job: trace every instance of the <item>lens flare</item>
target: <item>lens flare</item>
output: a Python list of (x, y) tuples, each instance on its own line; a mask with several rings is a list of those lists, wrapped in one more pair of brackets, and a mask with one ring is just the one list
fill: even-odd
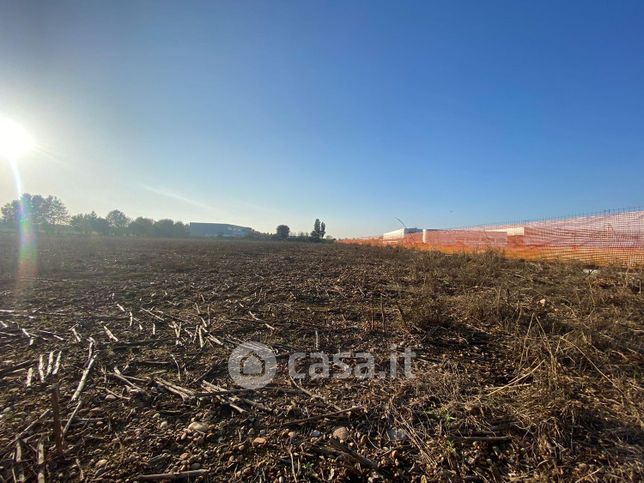
[(12, 161), (16, 161), (33, 151), (35, 147), (35, 143), (34, 139), (24, 127), (12, 120), (4, 117), (0, 117), (0, 156)]
[(30, 203), (23, 195), (23, 187), (18, 165), (18, 160), (35, 149), (35, 141), (25, 128), (16, 122), (4, 117), (0, 117), (0, 158), (8, 159), (13, 172), (18, 198), (18, 203), (16, 215), (16, 221), (20, 238), (17, 280), (22, 281), (32, 278), (36, 274), (37, 266), (37, 253), (35, 232), (33, 228)]
[(21, 198), (19, 202), (17, 217), (18, 227), (20, 240), (19, 251), (17, 280), (22, 281), (33, 278), (36, 274), (37, 270), (37, 242), (34, 229), (33, 229), (30, 204), (26, 202)]

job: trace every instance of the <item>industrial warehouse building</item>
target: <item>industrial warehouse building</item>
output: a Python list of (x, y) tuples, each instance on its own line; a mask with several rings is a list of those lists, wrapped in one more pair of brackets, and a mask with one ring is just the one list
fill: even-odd
[(192, 237), (211, 237), (234, 238), (240, 238), (249, 235), (253, 230), (249, 227), (245, 227), (236, 225), (221, 223), (205, 223), (191, 222), (189, 228), (191, 238)]

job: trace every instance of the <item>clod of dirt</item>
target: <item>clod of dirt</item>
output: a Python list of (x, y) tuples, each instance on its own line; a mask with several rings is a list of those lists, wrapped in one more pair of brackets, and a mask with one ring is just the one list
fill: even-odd
[(262, 446), (266, 444), (267, 443), (267, 439), (263, 437), (257, 437), (253, 440), (252, 445), (255, 446)]
[(208, 425), (197, 421), (191, 422), (187, 429), (190, 431), (195, 432), (205, 433), (208, 431), (209, 427)]
[(349, 430), (345, 427), (338, 427), (333, 431), (332, 436), (337, 439), (343, 442), (348, 440), (350, 438), (350, 434)]

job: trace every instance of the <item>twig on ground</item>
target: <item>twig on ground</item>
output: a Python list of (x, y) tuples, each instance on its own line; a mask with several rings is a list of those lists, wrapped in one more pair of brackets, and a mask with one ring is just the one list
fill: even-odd
[(37, 478), (39, 483), (45, 483), (46, 481), (45, 475), (46, 469), (46, 450), (44, 441), (42, 436), (38, 443), (37, 452), (37, 456), (38, 474)]
[(71, 401), (75, 401), (80, 395), (86, 383), (89, 374), (95, 361), (98, 354), (92, 354), (84, 371), (82, 375), (77, 388), (71, 398)]
[(75, 408), (72, 412), (63, 430), (63, 435), (65, 435), (69, 429), (73, 421), (81, 406), (83, 400), (79, 400), (79, 401)]
[(209, 470), (203, 469), (199, 469), (197, 470), (192, 470), (180, 472), (173, 472), (154, 474), (141, 474), (135, 477), (136, 480), (145, 480), (149, 481), (158, 480), (166, 480), (183, 479), (195, 477), (207, 474)]
[(283, 425), (288, 426), (305, 424), (309, 422), (316, 421), (321, 419), (337, 417), (343, 414), (351, 412), (356, 411), (363, 408), (360, 406), (356, 406), (346, 409), (323, 414), (295, 420), (289, 421), (284, 422)]
[(152, 380), (157, 384), (162, 387), (168, 391), (181, 397), (183, 401), (187, 401), (194, 398), (194, 391), (174, 384), (160, 378), (153, 378)]
[(10, 374), (28, 366), (33, 363), (31, 362), (33, 361), (24, 361), (26, 362), (19, 363), (11, 367), (0, 370), (0, 377)]
[(53, 416), (53, 430), (56, 447), (56, 449), (58, 456), (62, 456), (64, 449), (63, 433), (62, 431), (60, 414), (59, 397), (59, 388), (57, 384), (53, 384), (51, 391), (51, 400)]
[(327, 442), (329, 446), (338, 451), (345, 454), (355, 461), (362, 465), (378, 471), (379, 467), (375, 462), (361, 455), (352, 449), (345, 445), (341, 443), (337, 440), (332, 438)]

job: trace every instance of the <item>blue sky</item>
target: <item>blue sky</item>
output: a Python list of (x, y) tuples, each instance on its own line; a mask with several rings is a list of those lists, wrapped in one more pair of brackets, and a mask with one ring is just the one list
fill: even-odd
[[(446, 1), (391, 2), (376, 1), (42, 2), (1, 0), (0, 5), (0, 113), (17, 120), (32, 130), (42, 149), (20, 163), (23, 182), (28, 192), (59, 195), (74, 213), (93, 209), (101, 214), (118, 207), (131, 216), (239, 223), (267, 232), (284, 222), (296, 231), (310, 230), (316, 216), (326, 221), (330, 235), (367, 235), (398, 228), (397, 216), (409, 226), (444, 227), (559, 215), (641, 205), (644, 180), (644, 3), (623, 1)], [(0, 162), (0, 204), (13, 198), (15, 189), (8, 164)]]

